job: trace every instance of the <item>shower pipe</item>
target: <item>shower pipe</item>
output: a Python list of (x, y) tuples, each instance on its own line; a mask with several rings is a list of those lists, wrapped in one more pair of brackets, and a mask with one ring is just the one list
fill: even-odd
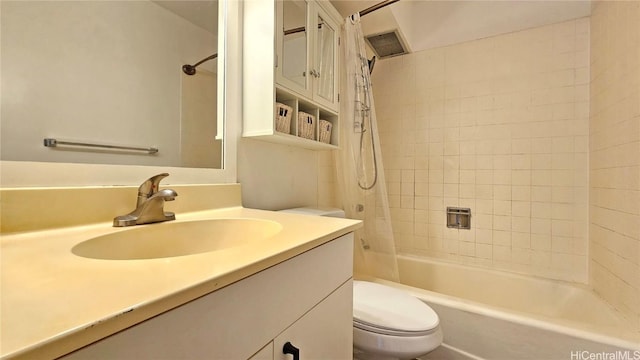
[(216, 53), (201, 60), (193, 65), (186, 64), (182, 66), (182, 69), (185, 74), (190, 75), (194, 75), (196, 72), (196, 67), (205, 62), (209, 60), (216, 59), (218, 55), (217, 53)]
[(376, 60), (376, 56), (375, 55), (369, 60), (368, 61), (369, 72), (371, 76), (373, 69), (373, 68), (375, 64)]

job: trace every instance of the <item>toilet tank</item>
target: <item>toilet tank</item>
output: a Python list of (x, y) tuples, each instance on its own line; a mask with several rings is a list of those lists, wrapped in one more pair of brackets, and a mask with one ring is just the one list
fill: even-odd
[(345, 214), (344, 210), (335, 208), (323, 207), (317, 207), (319, 208), (311, 207), (300, 207), (296, 208), (280, 210), (280, 211), (284, 212), (302, 214), (307, 215), (322, 216), (342, 218), (345, 218)]

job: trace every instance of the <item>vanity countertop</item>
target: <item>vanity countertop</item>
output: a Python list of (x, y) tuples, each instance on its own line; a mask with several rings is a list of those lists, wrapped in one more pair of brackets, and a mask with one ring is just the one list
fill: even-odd
[(231, 207), (219, 209), (178, 214), (176, 222), (216, 218), (254, 218), (276, 221), (284, 227), (280, 232), (264, 241), (217, 251), (185, 256), (139, 260), (102, 260), (80, 257), (70, 252), (74, 245), (93, 237), (123, 230), (104, 223), (2, 235), (1, 244), (1, 310), (0, 349), (2, 358), (55, 358), (251, 275), (361, 227), (360, 221), (325, 217), (315, 217), (286, 213)]

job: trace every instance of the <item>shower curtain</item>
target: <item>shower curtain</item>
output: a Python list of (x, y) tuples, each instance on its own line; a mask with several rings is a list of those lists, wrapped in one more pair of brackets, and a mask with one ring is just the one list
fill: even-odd
[(343, 62), (345, 70), (341, 72), (341, 81), (344, 92), (341, 102), (341, 125), (340, 134), (341, 148), (336, 157), (336, 162), (340, 194), (347, 217), (364, 221), (364, 227), (355, 233), (355, 247), (354, 260), (356, 273), (372, 276), (398, 282), (398, 273), (391, 220), (379, 142), (370, 75), (359, 14), (354, 14), (346, 19), (344, 35)]

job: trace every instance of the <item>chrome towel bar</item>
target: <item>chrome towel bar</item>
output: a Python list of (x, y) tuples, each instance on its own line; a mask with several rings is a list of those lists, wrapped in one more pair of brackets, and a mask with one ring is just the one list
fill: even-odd
[(159, 152), (158, 148), (152, 147), (140, 147), (117, 145), (99, 144), (93, 143), (72, 141), (64, 140), (60, 140), (53, 138), (44, 138), (44, 147), (56, 147), (59, 145), (86, 147), (106, 149), (122, 150), (139, 151), (145, 152), (149, 154), (155, 154)]

